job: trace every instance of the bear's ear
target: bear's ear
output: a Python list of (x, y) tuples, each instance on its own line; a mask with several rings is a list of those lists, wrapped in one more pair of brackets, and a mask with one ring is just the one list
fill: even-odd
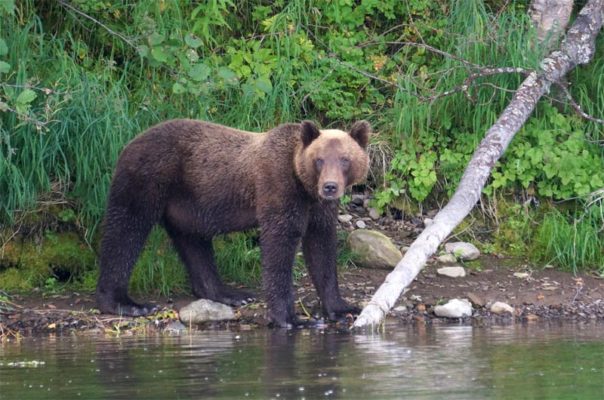
[(313, 141), (320, 135), (320, 131), (314, 122), (306, 120), (302, 122), (301, 127), (301, 137), (304, 147), (308, 146)]
[(350, 135), (362, 148), (366, 148), (368, 144), (370, 132), (371, 132), (371, 128), (370, 123), (364, 120), (360, 120), (355, 123), (352, 127), (350, 131)]

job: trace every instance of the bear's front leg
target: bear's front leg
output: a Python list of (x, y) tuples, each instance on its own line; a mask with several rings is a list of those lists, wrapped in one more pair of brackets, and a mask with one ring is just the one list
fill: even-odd
[(263, 271), (262, 272), (263, 288), (268, 308), (268, 320), (272, 326), (288, 328), (302, 324), (295, 315), (294, 298), (293, 277), (292, 273), (296, 250), (301, 238), (300, 216), (295, 214), (291, 209), (283, 212), (273, 209), (270, 213), (259, 215), (260, 231), (260, 241)]
[(340, 295), (337, 276), (337, 234), (336, 227), (338, 201), (324, 201), (312, 207), (309, 215), (308, 226), (302, 241), (304, 258), (312, 280), (322, 303), (322, 310), (326, 317), (335, 321), (349, 313), (358, 314), (360, 309), (347, 303)]

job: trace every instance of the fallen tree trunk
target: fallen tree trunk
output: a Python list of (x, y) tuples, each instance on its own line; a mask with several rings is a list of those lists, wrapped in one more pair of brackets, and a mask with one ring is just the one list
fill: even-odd
[(430, 256), (434, 254), (440, 244), (468, 214), (477, 202), (494, 165), (504, 152), (515, 135), (531, 114), (540, 98), (547, 92), (553, 83), (557, 82), (577, 65), (589, 63), (595, 51), (595, 40), (601, 28), (604, 15), (604, 0), (589, 0), (579, 14), (563, 40), (559, 51), (554, 51), (542, 61), (540, 70), (529, 75), (520, 86), (509, 104), (492, 127), (487, 132), (468, 165), (457, 189), (450, 201), (435, 217), (432, 224), (421, 233), (392, 272), (387, 277), (354, 323), (354, 328), (375, 327), (381, 323), (400, 295), (404, 288), (409, 285), (421, 270)]

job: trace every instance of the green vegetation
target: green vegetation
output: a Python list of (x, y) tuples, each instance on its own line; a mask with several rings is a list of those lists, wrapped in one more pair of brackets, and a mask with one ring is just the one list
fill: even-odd
[[(205, 1), (64, 0), (56, 1), (0, 1), (0, 171), (0, 220), (6, 232), (17, 231), (24, 214), (35, 214), (40, 203), (48, 200), (67, 205), (57, 217), (76, 231), (71, 248), (81, 249), (77, 282), (87, 289), (93, 287), (96, 274), (92, 249), (96, 245), (111, 175), (120, 149), (139, 132), (161, 120), (178, 117), (200, 118), (258, 132), (283, 122), (314, 118), (324, 126), (348, 126), (359, 117), (370, 120), (379, 134), (373, 140), (384, 164), (370, 183), (376, 207), (387, 210), (391, 207), (421, 209), (423, 204), (445, 201), (455, 188), (471, 154), (523, 78), (521, 74), (470, 75), (481, 71), (471, 65), (537, 68), (544, 46), (535, 46), (524, 2), (440, 0), (245, 1), (229, 0)], [(494, 243), (503, 250), (534, 249), (536, 260), (568, 268), (604, 270), (602, 202), (587, 207), (588, 195), (604, 187), (604, 163), (600, 125), (577, 117), (555, 88), (512, 144), (485, 191), (484, 202), (502, 214), (491, 216), (499, 225)], [(186, 275), (163, 232), (154, 232), (135, 271), (133, 289), (166, 293), (186, 289)], [(49, 278), (62, 280), (44, 258), (54, 245), (48, 235), (63, 238), (51, 228), (49, 233), (35, 234), (33, 244), (22, 246), (33, 259), (15, 264), (0, 257), (0, 287), (56, 286)], [(258, 250), (252, 235), (237, 234), (216, 242), (217, 259), (228, 279), (249, 282), (258, 278)], [(598, 56), (590, 65), (576, 70), (569, 76), (571, 92), (589, 114), (604, 116), (604, 61)], [(541, 205), (535, 212), (521, 205), (509, 208), (495, 206), (504, 197), (512, 205), (516, 199), (538, 198)], [(439, 96), (468, 82), (468, 90)], [(564, 208), (550, 208), (552, 202), (563, 202)], [(434, 52), (432, 47), (456, 56), (450, 57)], [(518, 212), (515, 218), (503, 217), (509, 212)], [(4, 251), (14, 244), (1, 242)], [(604, 52), (601, 38), (597, 54)], [(32, 255), (44, 254), (38, 263)]]

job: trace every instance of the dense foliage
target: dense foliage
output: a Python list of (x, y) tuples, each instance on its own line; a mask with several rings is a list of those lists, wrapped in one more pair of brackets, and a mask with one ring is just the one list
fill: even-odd
[[(537, 68), (546, 46), (536, 46), (525, 2), (442, 0), (367, 0), (295, 1), (229, 0), (177, 1), (93, 0), (0, 0), (0, 220), (8, 226), (38, 206), (52, 204), (60, 219), (78, 226), (92, 238), (102, 217), (111, 173), (120, 150), (133, 136), (159, 120), (178, 117), (200, 118), (250, 130), (263, 130), (282, 122), (313, 118), (325, 126), (344, 127), (361, 118), (370, 120), (379, 134), (372, 141), (376, 167), (369, 188), (374, 191), (375, 206), (386, 211), (392, 206), (410, 211), (446, 198), (454, 189), (474, 149), (524, 77), (519, 73), (481, 75), (481, 66)], [(574, 226), (573, 217), (581, 220), (590, 194), (604, 186), (604, 161), (601, 144), (601, 125), (581, 119), (567, 105), (562, 94), (554, 90), (515, 140), (485, 191), (485, 203), (510, 195), (523, 200), (537, 198), (544, 204), (561, 201), (572, 205), (554, 217)], [(604, 116), (604, 58), (598, 56), (593, 63), (573, 73), (571, 91), (588, 113)], [(596, 246), (603, 244), (601, 218), (588, 218), (596, 234)], [(602, 196), (594, 196), (587, 211), (590, 216), (602, 211)], [(604, 267), (602, 251), (594, 257), (578, 267)], [(540, 245), (541, 255), (550, 261), (561, 255)], [(604, 53), (601, 39), (597, 54)]]

